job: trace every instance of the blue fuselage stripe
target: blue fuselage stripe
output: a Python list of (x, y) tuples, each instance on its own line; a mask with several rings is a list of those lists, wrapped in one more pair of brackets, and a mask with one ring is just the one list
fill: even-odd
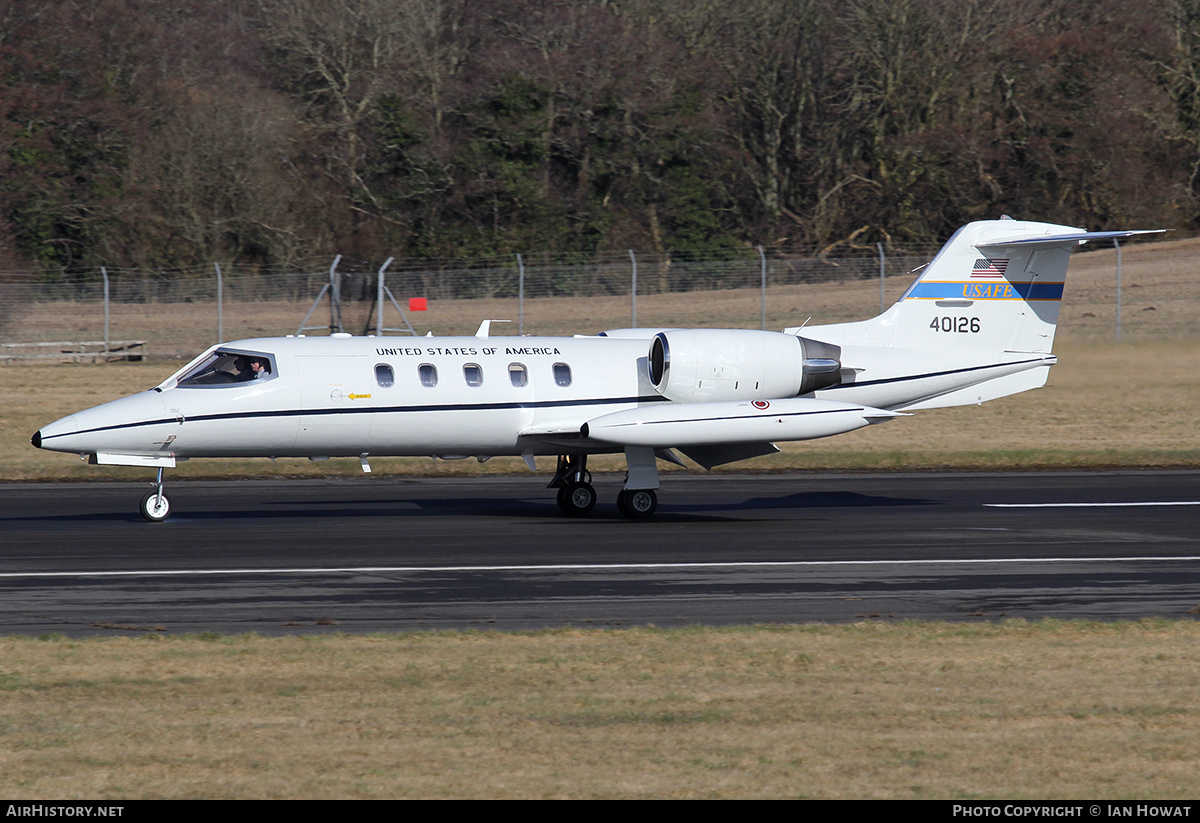
[[(469, 411), (482, 411), (616, 405), (643, 403), (670, 402), (659, 394), (649, 396), (552, 401), (441, 404), (310, 409), (287, 409), (185, 416), (184, 422), (197, 422), (204, 421), (344, 415)], [(181, 422), (178, 417), (172, 417), (122, 423), (70, 432), (43, 436), (43, 443), (58, 437), (66, 437), (105, 431), (110, 431)]]
[(1063, 295), (1064, 283), (1012, 283), (1007, 281), (993, 282), (959, 282), (919, 282), (906, 296), (907, 298), (924, 299), (1014, 300), (1060, 301)]

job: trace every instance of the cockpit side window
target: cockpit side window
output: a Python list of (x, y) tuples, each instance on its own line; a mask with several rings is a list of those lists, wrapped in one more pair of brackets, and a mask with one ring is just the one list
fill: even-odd
[(218, 349), (197, 363), (178, 379), (177, 386), (181, 388), (206, 388), (221, 387), (250, 382), (261, 382), (272, 379), (276, 376), (276, 366), (273, 356), (265, 353)]

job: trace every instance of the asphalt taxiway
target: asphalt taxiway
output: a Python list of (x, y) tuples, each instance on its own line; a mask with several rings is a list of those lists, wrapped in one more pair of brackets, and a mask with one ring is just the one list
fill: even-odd
[(365, 477), (341, 480), (170, 482), (173, 516), (163, 524), (146, 523), (136, 511), (147, 485), (138, 483), (7, 484), (0, 487), (0, 634), (57, 632), (73, 636), (147, 632), (360, 632), (442, 628), (521, 629), (563, 626), (705, 625), (884, 619), (988, 620), (1006, 617), (1115, 619), (1161, 616), (1195, 619), (1200, 600), (1200, 472), (1088, 472), (1084, 473), (664, 475), (658, 513), (650, 521), (628, 521), (615, 510), (620, 476), (596, 476), (601, 502), (588, 519), (564, 518), (541, 476), (447, 479)]

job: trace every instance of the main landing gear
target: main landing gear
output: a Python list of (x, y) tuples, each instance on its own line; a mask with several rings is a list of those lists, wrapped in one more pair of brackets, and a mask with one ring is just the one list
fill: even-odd
[(163, 490), (163, 469), (159, 467), (154, 490), (148, 492), (141, 498), (140, 511), (144, 519), (151, 522), (161, 522), (166, 519), (170, 511), (170, 503)]
[(625, 517), (632, 519), (646, 519), (653, 515), (657, 507), (657, 496), (655, 490), (634, 490), (624, 489), (618, 495), (617, 502), (618, 508)]
[[(645, 519), (653, 515), (657, 507), (657, 474), (652, 450), (626, 449), (629, 469), (625, 488), (617, 495), (617, 507), (625, 517), (632, 519)], [(557, 502), (560, 509), (569, 516), (582, 517), (591, 512), (597, 501), (597, 494), (591, 483), (591, 474), (586, 470), (587, 454), (581, 455), (559, 455), (555, 477), (548, 483), (548, 488), (557, 488)], [(631, 488), (634, 484), (655, 487), (651, 488)]]
[(560, 510), (569, 516), (581, 517), (589, 513), (596, 504), (597, 494), (591, 483), (591, 474), (586, 470), (587, 455), (559, 455), (555, 477), (548, 483), (548, 488), (558, 488), (557, 501)]

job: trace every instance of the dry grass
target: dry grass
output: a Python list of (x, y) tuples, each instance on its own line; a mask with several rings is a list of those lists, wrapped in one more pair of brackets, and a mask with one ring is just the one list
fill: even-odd
[(1194, 742), (1200, 734), (1200, 698), (1195, 688), (1200, 624), (1156, 621), (1118, 624), (1008, 622), (1000, 625), (874, 624), (736, 629), (560, 631), (510, 635), (459, 633), (369, 636), (0, 640), (0, 794), (10, 798), (396, 798), (413, 797), (590, 798), (816, 797), (821, 798), (1191, 798), (1198, 779)]

